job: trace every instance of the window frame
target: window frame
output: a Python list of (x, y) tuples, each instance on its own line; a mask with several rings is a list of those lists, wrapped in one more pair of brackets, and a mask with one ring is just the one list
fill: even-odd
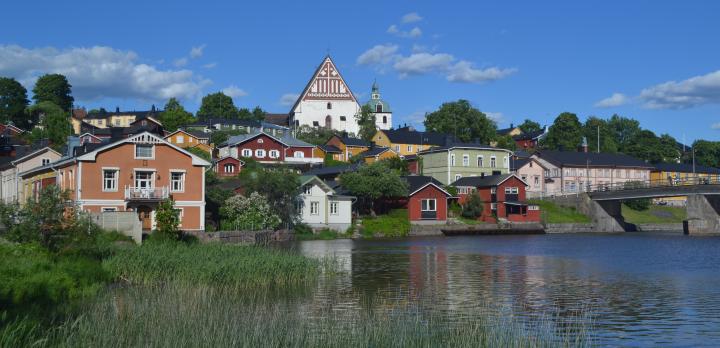
[[(223, 166), (223, 173), (235, 173), (235, 167), (236, 167), (234, 163), (225, 163)], [(226, 170), (229, 168), (233, 170), (230, 171)]]
[[(421, 203), (420, 208), (421, 206), (421, 212), (437, 212), (437, 199), (433, 198), (424, 198), (426, 199), (421, 199)], [(432, 203), (432, 208), (431, 205), (431, 201)]]
[(467, 154), (463, 154), (463, 161), (462, 163), (463, 167), (469, 167), (469, 160), (470, 156)]
[(118, 210), (118, 208), (116, 207), (101, 207), (101, 211), (102, 213), (109, 212), (117, 212)]
[(483, 168), (484, 166), (484, 156), (482, 155), (478, 155), (476, 158), (476, 163), (478, 168)]
[[(315, 215), (315, 216), (319, 215), (319, 211), (320, 203), (319, 201), (311, 201), (310, 204), (310, 215)], [(316, 208), (313, 208), (314, 207)]]
[[(135, 144), (134, 153), (134, 159), (152, 160), (155, 159), (155, 145), (153, 144)], [(138, 156), (138, 149), (141, 148), (147, 148), (145, 147), (150, 147), (150, 157), (142, 157)]]
[(332, 215), (339, 215), (339, 202), (335, 201), (331, 201), (329, 204), (329, 214)]
[[(253, 157), (253, 153), (252, 149), (244, 148), (243, 148), (241, 152), (242, 157), (250, 158)], [(248, 154), (249, 152), (249, 156)]]
[(265, 158), (266, 156), (266, 151), (263, 149), (256, 149), (254, 152), (255, 157), (260, 158)]
[[(119, 182), (119, 177), (120, 169), (117, 167), (104, 167), (101, 169), (102, 191), (103, 192), (118, 192)], [(114, 184), (114, 188), (106, 188), (106, 183), (108, 179), (104, 176), (106, 172), (114, 172), (114, 179), (113, 177), (112, 181)]]
[[(185, 170), (177, 169), (174, 169), (170, 170), (170, 192), (181, 193), (185, 192), (186, 171)], [(181, 174), (181, 177), (179, 185), (180, 185), (179, 189), (175, 189), (174, 187), (174, 183), (177, 182), (172, 177), (176, 174)]]

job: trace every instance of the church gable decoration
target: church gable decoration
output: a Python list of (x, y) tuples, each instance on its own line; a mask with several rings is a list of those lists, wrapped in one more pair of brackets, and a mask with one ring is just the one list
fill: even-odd
[(355, 98), (331, 59), (328, 55), (314, 74), (312, 79), (306, 88), (301, 98), (303, 101), (308, 100), (346, 100), (355, 101)]

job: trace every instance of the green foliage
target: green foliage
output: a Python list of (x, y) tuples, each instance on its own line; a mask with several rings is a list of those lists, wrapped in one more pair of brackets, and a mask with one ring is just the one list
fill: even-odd
[(458, 187), (447, 185), (446, 184), (443, 188), (452, 196), (456, 197), (458, 193), (457, 188)]
[(477, 219), (482, 215), (483, 211), (483, 203), (479, 194), (476, 193), (468, 195), (468, 196), (466, 201), (462, 209), (462, 216), (469, 219)]
[[(642, 198), (644, 199), (639, 199), (629, 200), (622, 202), (630, 208), (637, 211), (644, 211), (648, 210), (651, 204), (651, 199), (647, 198)], [(624, 182), (624, 189), (642, 188), (644, 183), (637, 181)]]
[(237, 129), (235, 130), (217, 130), (212, 132), (210, 136), (210, 143), (217, 145), (221, 144), (225, 142), (232, 136), (246, 134), (248, 133), (243, 129)]
[(405, 176), (410, 174), (407, 161), (398, 157), (392, 157), (384, 159), (378, 161), (388, 168), (396, 172), (401, 176)]
[(256, 106), (252, 111), (246, 108), (238, 108), (237, 118), (240, 119), (247, 120), (264, 121), (266, 113), (260, 106)]
[(178, 226), (180, 222), (179, 212), (175, 209), (173, 200), (169, 199), (165, 199), (159, 203), (156, 212), (156, 233), (162, 238), (166, 238), (170, 240), (180, 240), (182, 233)]
[(615, 114), (608, 121), (608, 126), (613, 134), (613, 136), (618, 145), (620, 152), (625, 152), (627, 148), (636, 137), (641, 130), (639, 121), (629, 118), (620, 116)]
[(5, 123), (9, 121), (19, 127), (27, 129), (29, 125), (26, 118), (25, 110), (29, 103), (27, 96), (27, 90), (17, 81), (13, 78), (0, 77), (0, 122)]
[(543, 148), (554, 150), (564, 149), (566, 151), (574, 151), (582, 144), (582, 128), (577, 116), (573, 113), (563, 112), (555, 120), (553, 124), (549, 129), (546, 137), (543, 142)]
[(363, 218), (362, 223), (362, 234), (366, 237), (374, 236), (391, 237), (406, 237), (409, 233), (410, 229), (410, 225), (407, 209), (396, 209), (391, 211), (386, 215), (379, 215), (375, 217), (368, 216)]
[(327, 153), (329, 154), (326, 154), (323, 162), (323, 166), (326, 167), (331, 167), (344, 165), (348, 164), (346, 162), (342, 161), (334, 160), (332, 154)]
[(200, 120), (205, 120), (209, 118), (217, 118), (234, 119), (238, 118), (238, 111), (233, 102), (232, 98), (226, 95), (222, 92), (218, 92), (209, 94), (202, 98), (201, 106), (197, 112), (197, 118)]
[[(185, 150), (199, 157), (204, 159), (209, 162), (212, 162), (211, 154), (201, 148), (196, 146), (197, 147), (193, 147), (185, 148)], [(212, 170), (208, 170), (208, 172), (213, 172)]]
[(483, 113), (477, 109), (471, 106), (469, 101), (461, 99), (455, 102), (444, 103), (438, 110), (426, 115), (424, 123), (426, 130), (453, 135), (459, 140), (463, 142), (469, 142), (477, 140), (481, 143), (488, 144), (495, 138), (497, 126), (494, 121), (489, 118)]
[(641, 211), (633, 209), (626, 205), (622, 205), (622, 214), (626, 222), (634, 224), (657, 223), (681, 223), (687, 219), (687, 211), (685, 207), (661, 206), (651, 205), (647, 210)]
[(529, 200), (530, 204), (538, 205), (541, 211), (543, 222), (548, 223), (587, 223), (591, 222), (589, 217), (580, 213), (575, 209), (561, 206), (547, 200)]
[(33, 95), (32, 99), (37, 103), (46, 102), (50, 102), (58, 106), (66, 112), (70, 112), (74, 101), (74, 99), (71, 94), (71, 86), (65, 76), (60, 74), (47, 74), (40, 77), (36, 82), (33, 91)]
[(309, 235), (313, 234), (313, 229), (309, 226), (307, 224), (301, 223), (297, 223), (299, 224), (295, 224), (293, 228), (293, 232), (297, 235)]
[[(233, 191), (221, 189), (221, 188), (212, 186), (208, 186), (206, 190), (206, 212), (210, 214), (210, 222), (212, 223), (212, 227), (216, 229), (220, 226), (221, 217), (220, 210), (222, 206), (227, 199), (231, 197), (235, 194)], [(208, 171), (207, 174), (212, 173), (212, 177), (216, 177), (213, 171)], [(209, 229), (211, 226), (210, 224), (206, 224)]]
[(256, 230), (275, 229), (281, 222), (280, 218), (274, 212), (265, 197), (256, 192), (252, 192), (247, 197), (239, 195), (234, 195), (226, 200), (220, 211), (224, 219), (222, 228), (230, 230)]
[(458, 217), (461, 215), (463, 208), (457, 201), (454, 200), (449, 204), (448, 209), (450, 213), (450, 216), (454, 217)]
[(524, 133), (530, 133), (540, 131), (542, 128), (540, 124), (534, 121), (527, 119), (525, 119), (523, 123), (518, 126), (523, 132)]
[(692, 159), (692, 153), (694, 150), (696, 164), (714, 167), (720, 167), (720, 142), (703, 140), (696, 140), (693, 144), (686, 158), (686, 162), (691, 163)]
[(598, 144), (597, 146), (598, 128), (600, 133), (600, 150), (604, 153), (614, 153), (618, 152), (619, 146), (615, 137), (615, 133), (611, 129), (607, 120), (592, 116), (588, 118), (583, 126), (583, 135), (588, 139), (588, 148), (589, 152), (597, 152)]
[(358, 136), (362, 139), (369, 141), (371, 140), (377, 131), (376, 124), (376, 116), (372, 111), (369, 105), (363, 105), (359, 114), (355, 115), (356, 120), (360, 128)]
[(194, 123), (196, 121), (192, 114), (192, 113), (186, 111), (176, 98), (170, 98), (165, 105), (163, 112), (160, 112), (159, 119), (162, 124), (164, 129), (170, 132), (173, 132), (181, 126)]
[(52, 102), (42, 101), (32, 106), (27, 109), (28, 119), (33, 120), (39, 120), (40, 127), (33, 128), (30, 136), (33, 141), (38, 141), (42, 139), (49, 139), (51, 146), (57, 150), (66, 144), (68, 136), (73, 134), (73, 129), (68, 114)]
[(406, 181), (402, 180), (397, 170), (391, 169), (381, 161), (368, 165), (361, 166), (356, 172), (348, 172), (340, 175), (340, 180), (343, 184), (343, 186), (359, 199), (359, 204), (374, 214), (374, 202), (381, 198), (405, 197), (408, 189)]
[(299, 176), (291, 170), (283, 168), (266, 169), (252, 164), (255, 162), (248, 161), (239, 176), (242, 182), (246, 194), (250, 194), (256, 192), (263, 196), (271, 206), (272, 212), (278, 216), (283, 223), (293, 223), (297, 218), (297, 214), (295, 206), (295, 201), (300, 191), (300, 187)]
[(513, 138), (509, 135), (506, 135), (502, 136), (496, 136), (496, 140), (495, 141), (497, 142), (496, 147), (509, 150), (514, 151), (517, 149), (517, 145)]
[(334, 135), (340, 135), (340, 132), (332, 129), (327, 129), (323, 127), (312, 127), (305, 125), (301, 125), (303, 126), (298, 127), (295, 135), (297, 139), (304, 141), (308, 143), (316, 145), (320, 145), (324, 144)]

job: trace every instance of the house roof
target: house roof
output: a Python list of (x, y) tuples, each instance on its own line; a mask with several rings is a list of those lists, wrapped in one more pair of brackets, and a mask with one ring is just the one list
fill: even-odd
[(129, 116), (134, 115), (136, 118), (136, 120), (139, 119), (154, 115), (158, 115), (161, 111), (157, 110), (137, 111), (118, 111), (112, 112), (99, 112), (87, 113), (84, 119), (104, 119), (113, 116)]
[(278, 125), (279, 126), (288, 127), (289, 125), (289, 114), (274, 114), (266, 113), (265, 116), (265, 122), (272, 124)]
[(401, 178), (408, 183), (408, 197), (413, 195), (427, 186), (430, 185), (434, 186), (448, 196), (453, 196), (445, 190), (442, 183), (432, 177), (428, 176), (406, 176)]
[(447, 136), (444, 134), (433, 132), (423, 132), (410, 130), (406, 128), (390, 130), (381, 130), (393, 144), (418, 144), (416, 145), (426, 144), (440, 146), (445, 145), (448, 141)]
[(350, 172), (357, 171), (362, 164), (360, 163), (353, 163), (351, 164), (325, 167), (308, 170), (305, 174), (308, 175), (315, 175), (321, 177), (332, 176), (336, 176), (346, 172)]
[(327, 153), (341, 153), (341, 150), (335, 146), (333, 145), (318, 145), (318, 149), (319, 148)]
[(199, 139), (209, 139), (210, 135), (206, 133), (201, 131), (188, 131), (183, 129), (179, 129), (163, 137), (166, 139), (170, 137), (179, 132), (181, 132), (192, 136)]
[(213, 163), (217, 163), (224, 160), (229, 159), (230, 159), (237, 162), (242, 165), (246, 164), (245, 163), (245, 162), (239, 159), (229, 155), (227, 156), (226, 156), (212, 160)]
[(387, 151), (389, 151), (394, 152), (394, 151), (387, 147), (374, 147), (355, 155), (361, 158), (374, 157), (379, 155)]
[(473, 187), (494, 187), (499, 185), (511, 178), (515, 177), (526, 185), (528, 184), (515, 174), (501, 174), (499, 175), (482, 176), (468, 177), (463, 177), (452, 183), (451, 186), (460, 187), (458, 186)]
[(519, 127), (510, 126), (512, 127), (502, 129), (498, 129), (496, 132), (497, 134), (502, 136), (507, 135)]
[(596, 167), (631, 167), (653, 169), (652, 165), (648, 164), (641, 160), (631, 156), (620, 153), (602, 153), (586, 152), (556, 151), (538, 151), (535, 155), (544, 160), (549, 162), (554, 165), (560, 167), (568, 166), (583, 167), (589, 166)]
[(522, 158), (520, 159), (511, 160), (510, 163), (510, 170), (514, 171), (519, 169), (520, 168), (521, 168), (527, 164), (531, 161), (529, 158)]
[(233, 146), (245, 142), (261, 135), (264, 135), (281, 143), (287, 146), (292, 147), (315, 147), (315, 145), (310, 144), (301, 140), (297, 139), (286, 133), (281, 137), (276, 137), (266, 133), (260, 132), (254, 132), (256, 133), (245, 134), (233, 136), (229, 138), (225, 144), (227, 146)]
[(426, 154), (440, 152), (445, 152), (450, 150), (459, 149), (485, 150), (490, 150), (503, 151), (512, 154), (512, 151), (487, 145), (476, 143), (450, 143), (449, 145), (436, 147), (425, 150), (418, 152), (418, 154)]
[(306, 185), (311, 182), (315, 182), (320, 186), (326, 190), (326, 191), (331, 193), (334, 194), (336, 193), (334, 189), (325, 182), (318, 177), (319, 176), (311, 175), (306, 175), (308, 174), (300, 176), (300, 185), (302, 186)]
[(334, 135), (334, 136), (329, 139), (328, 141), (333, 138), (336, 137), (344, 144), (347, 146), (362, 147), (370, 147), (371, 143), (362, 139), (345, 136)]
[(306, 95), (312, 84), (312, 83), (317, 77), (321, 70), (328, 61), (335, 69), (339, 77), (344, 83), (353, 101), (357, 102), (357, 99), (342, 75), (336, 65), (332, 59), (329, 54), (324, 57), (322, 61), (314, 71), (311, 77), (307, 83), (301, 94), (299, 94), (296, 101), (290, 109), (290, 113), (293, 113), (296, 109), (298, 105)]
[(546, 129), (540, 129), (540, 130), (532, 132), (524, 133), (513, 137), (514, 140), (534, 140), (542, 138), (546, 133)]
[(709, 167), (700, 165), (695, 165), (694, 170), (692, 164), (684, 163), (659, 163), (655, 165), (655, 171), (672, 172), (690, 173), (713, 174), (720, 174), (720, 168)]

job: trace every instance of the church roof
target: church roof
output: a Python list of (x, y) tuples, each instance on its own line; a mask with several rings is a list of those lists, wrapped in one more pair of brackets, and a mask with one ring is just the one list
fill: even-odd
[[(390, 104), (381, 98), (380, 97), (379, 86), (374, 81), (371, 90), (371, 98), (366, 104), (371, 108), (372, 112), (375, 112), (377, 104), (382, 104), (382, 112), (387, 113), (391, 113), (392, 111)], [(379, 95), (377, 99), (373, 98), (375, 94)]]

